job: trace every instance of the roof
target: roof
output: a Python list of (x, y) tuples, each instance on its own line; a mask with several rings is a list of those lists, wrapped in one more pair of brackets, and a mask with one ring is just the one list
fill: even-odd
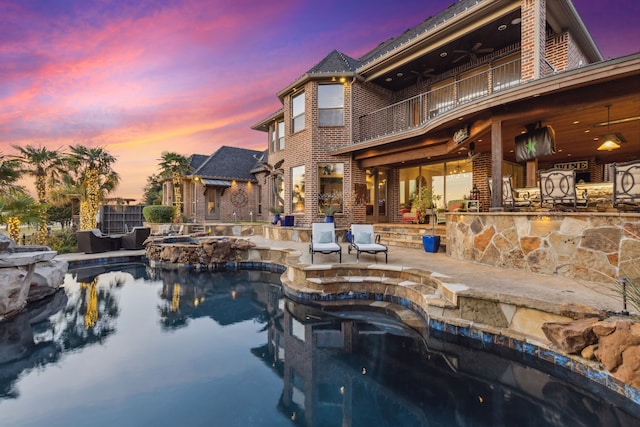
[(206, 155), (194, 154), (189, 157), (189, 164), (193, 171), (197, 169), (210, 157)]
[(256, 166), (264, 151), (251, 150), (243, 148), (226, 146), (222, 146), (205, 160), (191, 175), (195, 175), (220, 180), (231, 180), (256, 181), (255, 177), (251, 172)]
[(353, 72), (360, 66), (360, 61), (352, 58), (336, 50), (334, 50), (330, 53), (317, 64), (307, 71), (307, 74), (329, 73), (338, 72), (336, 73)]

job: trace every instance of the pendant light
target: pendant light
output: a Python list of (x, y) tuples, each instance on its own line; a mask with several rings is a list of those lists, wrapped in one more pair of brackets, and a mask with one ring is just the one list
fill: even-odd
[(607, 115), (607, 135), (603, 136), (604, 142), (596, 149), (599, 151), (611, 151), (615, 149), (619, 149), (620, 147), (618, 138), (614, 135), (610, 133), (610, 112), (611, 104), (604, 105), (606, 106), (608, 112)]

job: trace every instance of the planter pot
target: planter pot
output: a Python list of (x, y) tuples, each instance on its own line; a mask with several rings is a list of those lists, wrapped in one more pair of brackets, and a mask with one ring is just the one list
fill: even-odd
[(424, 251), (428, 252), (432, 252), (433, 253), (438, 252), (440, 244), (441, 238), (441, 236), (433, 235), (422, 235)]
[(332, 216), (325, 216), (324, 221), (326, 223), (333, 223), (334, 221), (334, 217)]
[(273, 217), (272, 225), (276, 225), (281, 219), (280, 214), (274, 214), (274, 219)]

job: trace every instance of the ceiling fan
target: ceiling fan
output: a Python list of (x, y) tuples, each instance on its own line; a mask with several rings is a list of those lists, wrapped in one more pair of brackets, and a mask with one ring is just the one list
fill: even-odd
[[(436, 70), (434, 68), (430, 68), (421, 72), (420, 72), (413, 70), (409, 71), (416, 76), (417, 76), (417, 82), (423, 81), (421, 80), (423, 79), (427, 79), (432, 78), (436, 76), (437, 75), (432, 73)], [(406, 79), (414, 78), (410, 76)]]
[(475, 61), (477, 59), (477, 55), (487, 53), (493, 52), (494, 48), (482, 48), (481, 50), (482, 43), (478, 41), (471, 49), (467, 50), (454, 50), (453, 52), (457, 53), (461, 53), (462, 55), (452, 61), (454, 64), (462, 60), (467, 57), (469, 57), (471, 61)]

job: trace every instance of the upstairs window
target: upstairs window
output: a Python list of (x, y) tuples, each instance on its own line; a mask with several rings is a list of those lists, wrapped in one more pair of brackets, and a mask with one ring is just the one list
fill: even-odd
[(292, 133), (299, 132), (305, 128), (305, 92), (299, 94), (292, 97)]
[(274, 152), (277, 150), (276, 141), (277, 136), (276, 134), (276, 130), (275, 126), (271, 125), (269, 128), (269, 139), (270, 143), (271, 151)]
[(284, 121), (279, 121), (277, 124), (277, 129), (278, 149), (282, 151), (285, 147), (285, 130)]
[(342, 126), (344, 123), (344, 88), (342, 84), (327, 84), (318, 86), (318, 126)]

